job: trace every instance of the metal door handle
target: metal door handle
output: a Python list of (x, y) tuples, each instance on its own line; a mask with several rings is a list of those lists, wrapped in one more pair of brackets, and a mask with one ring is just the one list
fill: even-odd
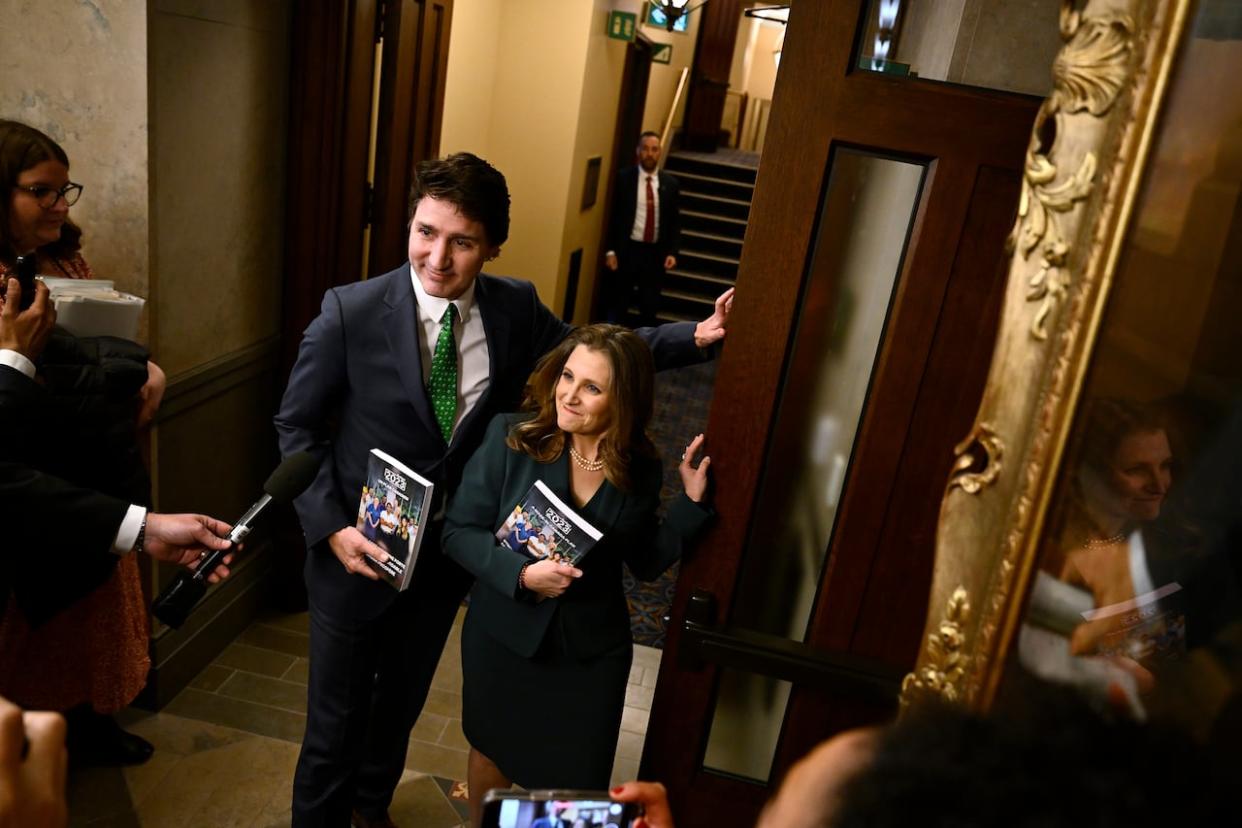
[(697, 671), (709, 663), (782, 679), (799, 685), (815, 687), (883, 702), (893, 702), (898, 695), (902, 678), (907, 671), (881, 662), (845, 653), (831, 653), (794, 640), (738, 627), (715, 626), (716, 600), (710, 592), (695, 587), (690, 596), (678, 648), (678, 665), (682, 670)]

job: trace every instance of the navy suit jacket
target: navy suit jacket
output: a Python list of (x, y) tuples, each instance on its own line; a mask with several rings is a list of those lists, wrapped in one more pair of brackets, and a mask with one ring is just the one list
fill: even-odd
[[(316, 480), (294, 503), (310, 548), (306, 566), (308, 592), (317, 605), (340, 616), (370, 618), (382, 612), (397, 594), (390, 586), (347, 573), (324, 543), (331, 534), (355, 523), (369, 451), (378, 447), (436, 484), (436, 509), (456, 491), (465, 463), (479, 445), (494, 414), (518, 408), (523, 388), (538, 359), (562, 341), (571, 329), (540, 302), (533, 285), (525, 281), (479, 274), (473, 298), (481, 315), (489, 351), (489, 386), (446, 444), (437, 425), (423, 380), (416, 307), (409, 263), (385, 275), (331, 289), (324, 296), (320, 315), (307, 328), (275, 422), (282, 456), (306, 450), (321, 460)], [(658, 368), (690, 364), (705, 358), (694, 343), (692, 322), (639, 331), (652, 347)], [(448, 562), (441, 553), (434, 523), (421, 548), (414, 580), (435, 580)]]
[[(633, 166), (619, 170), (615, 179), (613, 208), (610, 218), (606, 244), (607, 248), (620, 254), (620, 248), (629, 237), (636, 214), (639, 167)], [(661, 170), (657, 178), (660, 222), (655, 243), (663, 256), (677, 255), (680, 241), (680, 187), (677, 179)]]
[(117, 560), (110, 549), (130, 503), (69, 480), (78, 454), (56, 434), (56, 427), (49, 425), (49, 396), (46, 389), (14, 368), (0, 366), (0, 432), (9, 436), (0, 443), (0, 521), (6, 529), (0, 561), (0, 612), (12, 587), (29, 620), (37, 624), (91, 590), (107, 577)]

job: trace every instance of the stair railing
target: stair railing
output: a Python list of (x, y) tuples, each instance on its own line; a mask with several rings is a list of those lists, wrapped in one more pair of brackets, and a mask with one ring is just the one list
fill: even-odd
[(676, 112), (687, 83), (689, 67), (682, 67), (675, 92), (661, 132), (661, 152), (659, 160), (658, 169), (663, 168), (670, 149), (672, 125)]

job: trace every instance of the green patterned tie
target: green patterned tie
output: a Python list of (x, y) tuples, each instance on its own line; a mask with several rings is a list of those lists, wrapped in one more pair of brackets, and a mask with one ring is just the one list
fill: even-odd
[(457, 353), (454, 335), (454, 321), (456, 317), (456, 306), (450, 303), (441, 320), (441, 328), (436, 342), (428, 385), (436, 419), (446, 443), (451, 441), (457, 410)]

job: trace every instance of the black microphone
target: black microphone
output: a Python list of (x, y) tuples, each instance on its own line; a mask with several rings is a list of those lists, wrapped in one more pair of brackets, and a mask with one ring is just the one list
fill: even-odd
[(152, 605), (152, 614), (168, 626), (178, 628), (184, 623), (190, 611), (206, 592), (208, 577), (234, 547), (250, 534), (252, 526), (260, 514), (272, 503), (288, 503), (302, 493), (314, 479), (320, 463), (308, 452), (299, 452), (288, 457), (274, 470), (263, 486), (264, 494), (236, 523), (228, 536), (230, 547), (222, 550), (211, 550), (199, 563), (194, 571), (183, 571), (177, 574)]

